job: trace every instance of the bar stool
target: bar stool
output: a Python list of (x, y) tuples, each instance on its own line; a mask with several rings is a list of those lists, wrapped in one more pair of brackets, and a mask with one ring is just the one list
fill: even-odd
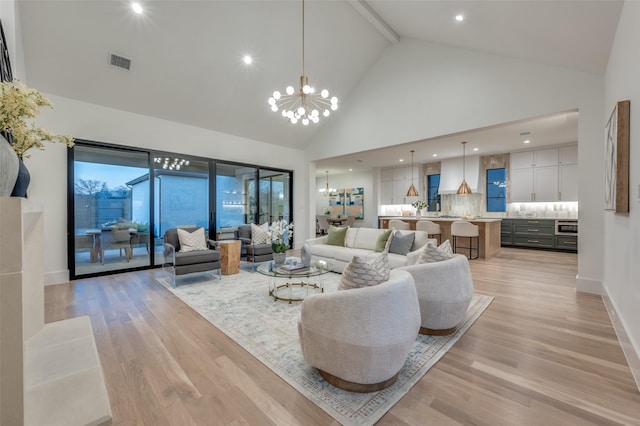
[(416, 231), (424, 231), (428, 233), (428, 237), (432, 237), (436, 238), (438, 246), (441, 244), (441, 230), (440, 225), (431, 221), (425, 220), (421, 220), (416, 223)]
[[(451, 225), (451, 234), (453, 238), (453, 248), (455, 254), (459, 249), (469, 250), (469, 259), (477, 259), (479, 256), (479, 227), (467, 221), (454, 221)], [(463, 238), (468, 239), (468, 246), (462, 246), (458, 245), (458, 238)], [(475, 251), (475, 256), (472, 255)], [(475, 241), (475, 247), (473, 246)]]
[(410, 230), (410, 224), (401, 220), (394, 219), (390, 219), (392, 220), (389, 220), (389, 229), (394, 228), (392, 229), (401, 230)]

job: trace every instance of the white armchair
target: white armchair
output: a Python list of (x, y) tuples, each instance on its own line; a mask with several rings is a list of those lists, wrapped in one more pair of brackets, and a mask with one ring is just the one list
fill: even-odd
[(374, 286), (313, 295), (304, 300), (298, 324), (298, 330), (303, 354), (306, 362), (318, 369), (322, 377), (334, 386), (353, 392), (372, 392), (385, 388), (393, 383), (413, 346), (420, 326), (420, 314), (415, 285), (410, 274), (405, 271), (392, 270), (389, 281)]
[(453, 333), (464, 318), (469, 305), (473, 296), (474, 290), (469, 263), (465, 255), (454, 254), (451, 258), (443, 261), (405, 266), (398, 269), (409, 272), (413, 276), (421, 312), (421, 325), (420, 334), (443, 335)]

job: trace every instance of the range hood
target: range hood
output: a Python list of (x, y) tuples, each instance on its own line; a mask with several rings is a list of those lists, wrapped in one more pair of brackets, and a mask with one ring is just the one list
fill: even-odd
[[(463, 157), (441, 160), (441, 170), (439, 190), (439, 194), (456, 194), (458, 188), (462, 182), (463, 178)], [(464, 176), (473, 193), (480, 193), (478, 186), (480, 170), (480, 155), (474, 156), (466, 156), (465, 160), (466, 164)]]

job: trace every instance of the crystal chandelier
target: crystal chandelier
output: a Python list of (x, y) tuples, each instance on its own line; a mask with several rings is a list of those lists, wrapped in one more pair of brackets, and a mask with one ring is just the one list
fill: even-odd
[(334, 192), (338, 191), (334, 188), (331, 188), (329, 185), (328, 174), (330, 172), (326, 171), (325, 170), (326, 176), (326, 187), (324, 188), (320, 188), (319, 191), (323, 196), (328, 196), (330, 192)]
[(304, 0), (302, 0), (302, 76), (300, 76), (299, 89), (296, 91), (292, 85), (285, 88), (285, 95), (276, 90), (268, 100), (271, 110), (275, 112), (281, 111), (282, 116), (293, 124), (300, 122), (306, 126), (311, 122), (318, 123), (321, 115), (328, 118), (331, 110), (335, 111), (338, 107), (338, 98), (334, 96), (329, 99), (329, 91), (324, 89), (317, 93), (314, 87), (310, 86), (308, 82), (308, 78), (305, 74), (304, 63)]

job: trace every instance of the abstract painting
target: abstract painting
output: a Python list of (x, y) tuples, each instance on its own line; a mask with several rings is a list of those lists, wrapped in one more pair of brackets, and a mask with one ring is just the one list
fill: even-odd
[(605, 139), (605, 210), (620, 213), (629, 213), (629, 139), (630, 101), (626, 100), (618, 102), (614, 108), (606, 126)]

